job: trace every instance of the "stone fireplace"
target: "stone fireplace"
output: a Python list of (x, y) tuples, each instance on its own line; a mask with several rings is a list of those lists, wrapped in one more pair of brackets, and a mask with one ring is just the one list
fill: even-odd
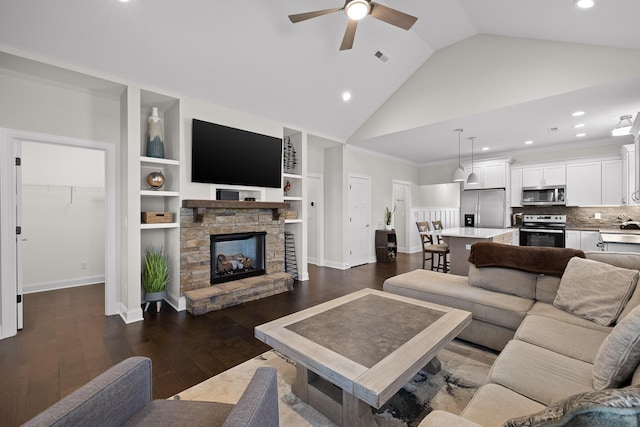
[(184, 200), (181, 211), (180, 243), (181, 247), (180, 263), (181, 293), (186, 296), (187, 310), (193, 314), (200, 314), (291, 290), (293, 285), (293, 277), (285, 272), (284, 243), (284, 211), (288, 203), (230, 201)]

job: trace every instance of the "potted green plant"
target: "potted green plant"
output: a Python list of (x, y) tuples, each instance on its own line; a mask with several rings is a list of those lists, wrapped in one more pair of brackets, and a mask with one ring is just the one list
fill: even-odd
[(142, 282), (145, 293), (144, 299), (147, 303), (155, 301), (162, 301), (166, 296), (166, 290), (169, 279), (169, 263), (167, 258), (164, 253), (164, 248), (150, 247), (145, 251), (145, 259), (142, 274)]
[(387, 230), (391, 230), (392, 228), (391, 223), (392, 225), (392, 217), (396, 207), (394, 205), (394, 208), (392, 212), (387, 206), (385, 209), (385, 229)]

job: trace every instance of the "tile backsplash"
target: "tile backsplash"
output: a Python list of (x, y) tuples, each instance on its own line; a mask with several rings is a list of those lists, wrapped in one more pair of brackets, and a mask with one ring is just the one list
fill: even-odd
[[(513, 213), (538, 214), (565, 214), (567, 217), (567, 228), (618, 228), (622, 220), (617, 217), (628, 217), (636, 221), (640, 221), (640, 206), (616, 206), (582, 207), (546, 206), (534, 207), (528, 207), (512, 208)], [(600, 213), (601, 219), (595, 219), (595, 213)]]

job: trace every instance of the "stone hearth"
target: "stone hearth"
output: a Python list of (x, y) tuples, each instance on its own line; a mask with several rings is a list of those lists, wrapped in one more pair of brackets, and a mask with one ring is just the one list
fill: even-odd
[[(180, 265), (181, 293), (185, 295), (188, 311), (193, 314), (201, 314), (284, 292), (293, 289), (293, 276), (284, 272), (284, 218), (281, 214), (288, 204), (284, 203), (240, 202), (195, 200), (184, 200), (181, 215), (180, 243), (181, 247)], [(211, 235), (254, 232), (265, 232), (265, 275), (246, 278), (215, 285), (211, 285)]]

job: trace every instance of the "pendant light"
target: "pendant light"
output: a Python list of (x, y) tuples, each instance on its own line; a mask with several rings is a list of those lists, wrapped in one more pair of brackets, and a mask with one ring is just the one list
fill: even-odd
[(474, 141), (475, 137), (470, 137), (467, 139), (471, 140), (472, 150), (471, 154), (472, 160), (472, 173), (468, 176), (467, 180), (467, 184), (470, 185), (476, 185), (480, 184), (478, 176), (475, 174), (474, 169), (474, 156), (473, 158)]
[(460, 129), (456, 129), (455, 132), (458, 132), (458, 154), (459, 166), (457, 170), (455, 172), (453, 177), (453, 181), (456, 182), (461, 182), (465, 181), (465, 174), (463, 169), (461, 165), (461, 147), (460, 143), (461, 133), (463, 130), (461, 127)]

